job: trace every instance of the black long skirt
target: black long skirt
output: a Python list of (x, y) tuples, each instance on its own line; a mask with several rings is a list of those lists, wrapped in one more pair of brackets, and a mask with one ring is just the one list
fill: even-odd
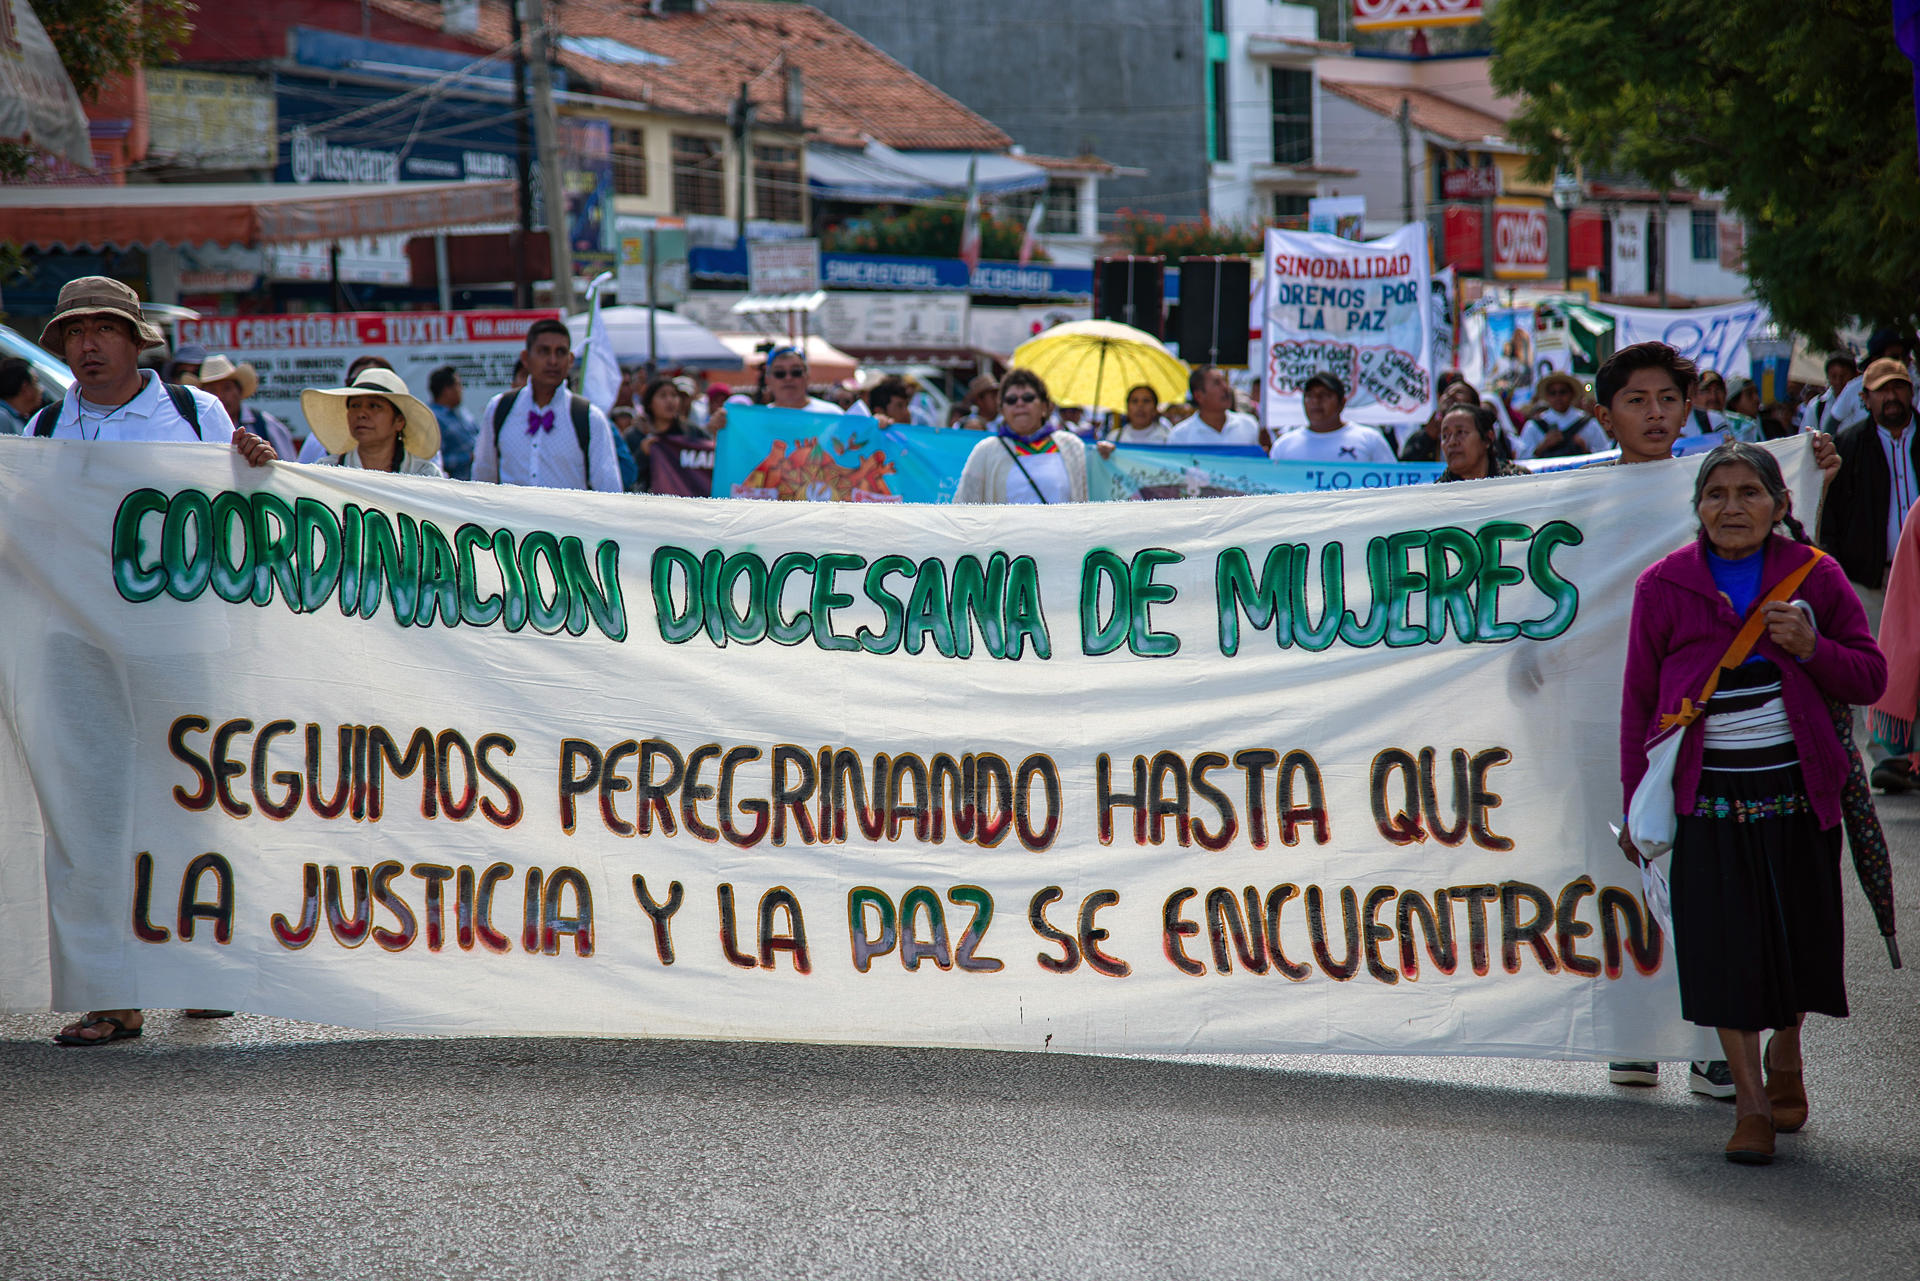
[(1699, 1025), (1755, 1031), (1793, 1026), (1804, 1012), (1846, 1017), (1840, 825), (1821, 830), (1808, 798), (1798, 764), (1755, 772), (1703, 771), (1694, 813), (1679, 819), (1670, 879), (1676, 963), (1684, 1017)]

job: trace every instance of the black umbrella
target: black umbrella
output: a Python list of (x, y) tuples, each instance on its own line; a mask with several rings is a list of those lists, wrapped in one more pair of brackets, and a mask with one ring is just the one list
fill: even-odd
[(1897, 943), (1889, 848), (1875, 808), (1865, 767), (1855, 747), (1852, 707), (1835, 702), (1830, 707), (1836, 729), (1851, 766), (1842, 793), (1844, 825), (1857, 876), (1875, 914), (1894, 969), (1903, 967)]

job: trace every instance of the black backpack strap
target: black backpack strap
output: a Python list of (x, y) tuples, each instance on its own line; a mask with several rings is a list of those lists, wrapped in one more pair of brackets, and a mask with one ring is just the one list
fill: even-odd
[(59, 414), (64, 402), (56, 402), (45, 406), (36, 413), (27, 425), (26, 434), (34, 437), (45, 438), (51, 437), (58, 424)]
[(583, 461), (583, 471), (590, 476), (590, 464), (591, 406), (582, 396), (570, 395), (570, 408), (573, 425)]
[(496, 483), (498, 483), (502, 469), (500, 461), (500, 443), (502, 430), (518, 392), (501, 393), (496, 401), (492, 421), (493, 440), (496, 457)]
[(193, 430), (197, 438), (204, 439), (200, 424), (198, 404), (187, 387), (171, 383), (163, 384), (177, 412)]

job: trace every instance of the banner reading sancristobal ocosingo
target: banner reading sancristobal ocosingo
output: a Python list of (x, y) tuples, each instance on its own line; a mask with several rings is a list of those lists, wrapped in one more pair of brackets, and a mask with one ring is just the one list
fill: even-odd
[[(1635, 575), (1693, 534), (1689, 462), (1366, 493), (1037, 508), (778, 504), (542, 491), (287, 465), (251, 469), (223, 448), (0, 440), (0, 1003), (12, 1009), (215, 1006), (373, 1029), (736, 1038), (1103, 1051), (1340, 1051), (1682, 1058), (1701, 1048), (1678, 1014), (1672, 956), (1607, 828), (1620, 812), (1616, 741), (1624, 636)], [(1791, 481), (1811, 483), (1803, 445), (1782, 441)]]

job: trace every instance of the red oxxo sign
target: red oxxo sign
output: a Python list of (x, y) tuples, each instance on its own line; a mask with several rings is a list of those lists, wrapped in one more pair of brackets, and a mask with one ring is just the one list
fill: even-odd
[(1546, 276), (1548, 271), (1548, 227), (1545, 209), (1532, 205), (1497, 206), (1494, 212), (1494, 254), (1493, 275), (1498, 278), (1537, 278)]

